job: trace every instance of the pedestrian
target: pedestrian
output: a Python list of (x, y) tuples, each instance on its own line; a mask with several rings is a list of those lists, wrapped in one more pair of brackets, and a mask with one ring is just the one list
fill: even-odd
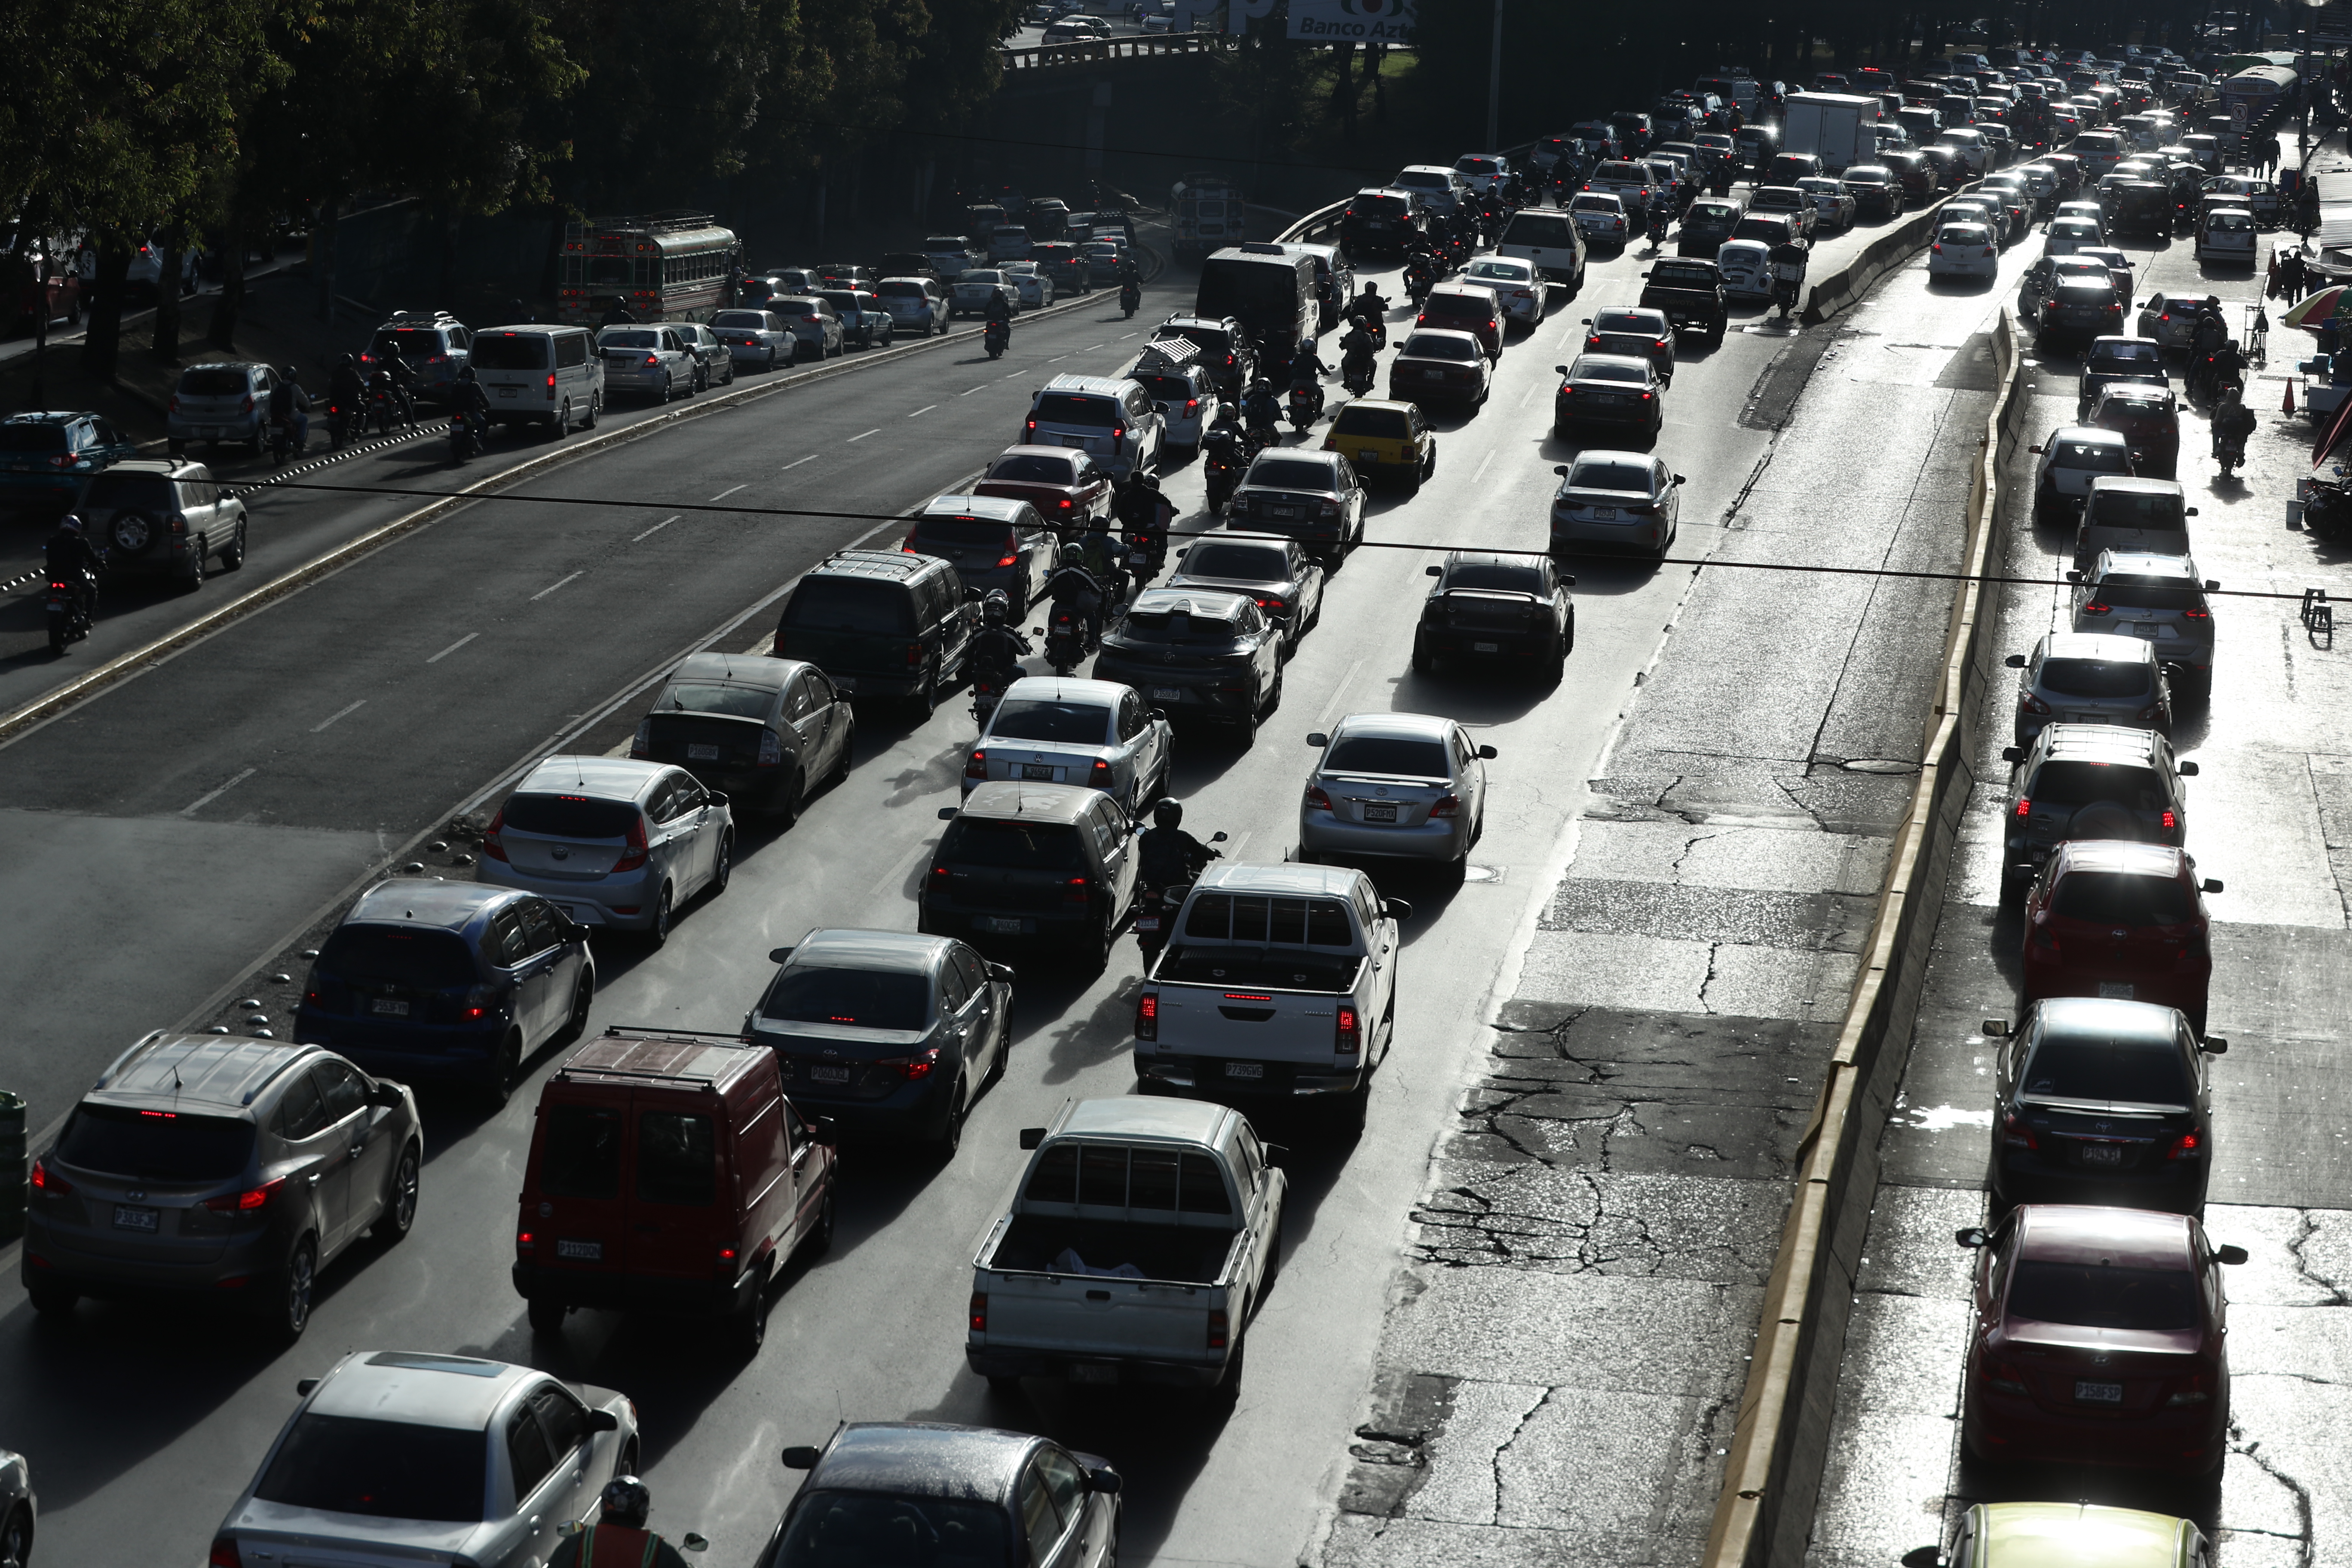
[(2307, 271), (2303, 253), (2299, 248), (2289, 252), (2282, 268), (2282, 297), (2290, 304), (2299, 300), (2305, 292)]
[(2284, 270), (2282, 258), (2274, 247), (2267, 270), (2263, 295), (2268, 298), (2281, 298), (2284, 286)]

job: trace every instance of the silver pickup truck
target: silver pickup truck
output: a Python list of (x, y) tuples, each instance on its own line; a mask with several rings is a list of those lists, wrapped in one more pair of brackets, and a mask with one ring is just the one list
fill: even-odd
[(1226, 1399), (1239, 1392), (1247, 1323), (1279, 1271), (1281, 1216), (1286, 1184), (1245, 1120), (1224, 1106), (1135, 1097), (1068, 1103), (1050, 1128), (1024, 1130), (1022, 1146), (1035, 1151), (1009, 1211), (993, 1225), (977, 1251), (968, 1318), (967, 1363), (996, 1390), (1010, 1393), (1023, 1376), (1055, 1377), (1079, 1384), (1154, 1384), (1214, 1389)]
[(1392, 1034), (1400, 942), (1397, 921), (1412, 912), (1402, 900), (1382, 901), (1369, 878), (1357, 868), (1287, 863), (1217, 865), (1204, 873), (1188, 896), (1138, 996), (1134, 1065), (1140, 1085), (1218, 1097), (1343, 1097), (1347, 1121), (1360, 1128), (1374, 1066)]

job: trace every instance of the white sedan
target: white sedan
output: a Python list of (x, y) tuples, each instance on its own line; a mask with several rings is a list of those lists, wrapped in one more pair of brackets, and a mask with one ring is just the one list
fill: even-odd
[(2252, 212), (2242, 206), (2209, 206), (2200, 218), (2194, 246), (2194, 258), (2201, 264), (2211, 261), (2254, 266), (2257, 249), (2256, 224)]
[(2067, 256), (2085, 247), (2105, 246), (2105, 237), (2099, 225), (2080, 217), (2053, 219), (2045, 236), (2045, 254), (2053, 258)]
[(1130, 815), (1164, 793), (1172, 763), (1172, 734), (1169, 721), (1129, 687), (1117, 682), (1034, 675), (1009, 685), (967, 758), (961, 785), (965, 795), (982, 783), (1001, 780), (1034, 781), (1092, 787), (1111, 795)]
[(1018, 314), (1021, 303), (1018, 288), (1012, 281), (1009, 274), (995, 268), (977, 268), (962, 271), (950, 287), (950, 297), (951, 313), (955, 315), (981, 315), (985, 313), (992, 298), (1003, 298), (1012, 313)]
[(1055, 290), (1053, 279), (1043, 273), (1036, 263), (1031, 261), (1005, 262), (1000, 268), (1018, 289), (1018, 304), (1022, 309), (1041, 308), (1055, 303)]
[(1510, 258), (1489, 257), (1478, 259), (1466, 269), (1464, 280), (1484, 286), (1494, 292), (1507, 320), (1530, 328), (1544, 321), (1549, 287), (1538, 279), (1532, 263)]
[(1992, 228), (1980, 223), (1952, 223), (1941, 226), (1932, 246), (1927, 264), (1929, 278), (1996, 278), (1999, 271), (1999, 247)]

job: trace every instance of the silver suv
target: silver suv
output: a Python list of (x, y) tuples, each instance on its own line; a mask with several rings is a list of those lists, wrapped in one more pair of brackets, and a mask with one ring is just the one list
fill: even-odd
[(2130, 552), (2102, 550), (2088, 572), (2069, 571), (2074, 631), (2111, 633), (2146, 639), (2182, 695), (2210, 698), (2216, 628), (2206, 595), (2221, 587), (2217, 580), (2200, 580), (2194, 560), (2188, 555)]
[(2014, 764), (2003, 815), (2006, 842), (2000, 889), (2004, 901), (2021, 893), (2060, 843), (2076, 839), (2125, 840), (2181, 847), (2186, 841), (2187, 815), (2182, 779), (2198, 775), (2198, 763), (2176, 761), (2168, 740), (2152, 730), (2056, 721), (2044, 727), (2030, 746), (2004, 748), (2002, 759)]
[(2024, 672), (2019, 686), (2014, 721), (2014, 742), (2025, 746), (2050, 723), (2105, 724), (2153, 729), (2170, 734), (2171, 710), (2168, 687), (2150, 644), (2138, 638), (2097, 633), (2055, 632), (2041, 638), (2031, 655), (2008, 655), (2006, 666)]
[(392, 316), (377, 330), (366, 352), (360, 356), (359, 368), (365, 376), (390, 354), (399, 354), (415, 376), (418, 395), (443, 402), (451, 396), (460, 371), (470, 362), (473, 333), (447, 311), (401, 311)]
[(217, 484), (206, 466), (179, 458), (124, 460), (93, 477), (78, 508), (91, 539), (106, 552), (110, 573), (174, 576), (192, 588), (202, 584), (207, 560), (216, 560), (223, 570), (236, 570), (245, 563), (248, 522), (245, 506), (235, 492)]
[(503, 805), (483, 837), (477, 880), (538, 892), (583, 925), (638, 931), (657, 947), (666, 941), (675, 910), (706, 889), (714, 896), (724, 891), (731, 874), (733, 827), (728, 795), (710, 792), (681, 768), (650, 761), (569, 755), (550, 757), (536, 766)]
[(168, 453), (181, 457), (189, 442), (202, 439), (216, 447), (230, 442), (245, 442), (250, 454), (258, 458), (268, 432), (268, 399), (277, 377), (268, 365), (245, 363), (207, 363), (184, 367), (167, 406)]
[(230, 1037), (156, 1034), (139, 1042), (107, 1068), (68, 1117), (54, 1145), (34, 1163), (21, 1269), (29, 1301), (45, 1317), (70, 1314), (80, 1297), (163, 1296), (241, 1304), (278, 1341), (292, 1342), (308, 1325), (318, 1273), (364, 1234), (396, 1242), (414, 1222), (422, 1155), (421, 1123), (409, 1089), (368, 1076), (341, 1058), (313, 1046)]

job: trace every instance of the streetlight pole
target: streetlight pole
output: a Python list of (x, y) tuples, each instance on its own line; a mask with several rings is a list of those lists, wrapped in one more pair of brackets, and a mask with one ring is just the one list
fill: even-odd
[(1503, 33), (1504, 0), (1493, 0), (1494, 13), (1490, 60), (1489, 91), (1486, 122), (1486, 134), (1483, 149), (1491, 153), (1499, 147), (1499, 100)]

